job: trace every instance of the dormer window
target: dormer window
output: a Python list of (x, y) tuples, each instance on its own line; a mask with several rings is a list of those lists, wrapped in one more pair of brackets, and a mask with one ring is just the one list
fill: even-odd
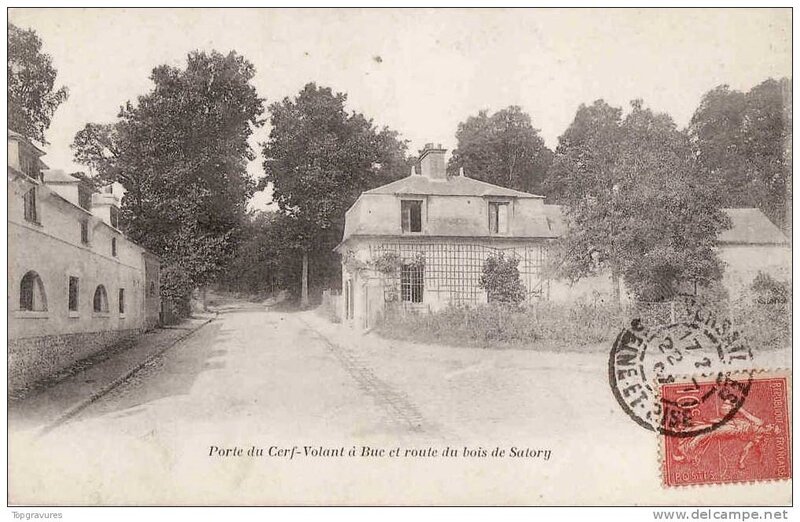
[(489, 202), (489, 229), (491, 234), (508, 234), (508, 210), (509, 206), (508, 202)]
[(91, 188), (82, 184), (78, 184), (78, 200), (79, 206), (88, 211), (91, 211), (92, 207), (92, 192)]
[(40, 179), (40, 175), (39, 162), (37, 157), (33, 155), (26, 153), (20, 152), (19, 160), (20, 162), (20, 167), (23, 173), (24, 173), (33, 179), (38, 180)]
[(405, 233), (420, 233), (422, 226), (422, 200), (401, 200), (401, 210), (402, 232)]
[(111, 204), (110, 209), (110, 222), (111, 226), (115, 228), (119, 228), (118, 225), (118, 217), (119, 211), (117, 207)]

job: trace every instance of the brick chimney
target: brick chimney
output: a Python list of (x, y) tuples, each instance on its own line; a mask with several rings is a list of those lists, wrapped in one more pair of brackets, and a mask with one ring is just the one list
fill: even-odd
[(421, 171), (420, 174), (434, 180), (447, 180), (445, 165), (445, 157), (446, 149), (442, 148), (441, 144), (428, 143), (420, 152), (419, 161)]

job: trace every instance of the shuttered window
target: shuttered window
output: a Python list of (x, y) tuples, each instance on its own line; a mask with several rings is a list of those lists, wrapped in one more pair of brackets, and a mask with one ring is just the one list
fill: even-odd
[(508, 231), (508, 203), (504, 202), (489, 202), (489, 229), (491, 234), (506, 234)]
[(421, 232), (421, 226), (422, 220), (421, 216), (422, 208), (422, 201), (418, 200), (403, 200), (401, 203), (402, 231), (405, 232)]

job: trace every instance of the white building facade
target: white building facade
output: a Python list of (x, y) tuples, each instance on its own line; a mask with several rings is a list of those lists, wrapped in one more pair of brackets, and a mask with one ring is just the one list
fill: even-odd
[[(478, 304), (487, 302), (487, 292), (479, 286), (484, 261), (491, 254), (499, 252), (516, 259), (528, 302), (545, 299), (560, 301), (611, 299), (613, 288), (609, 274), (591, 277), (574, 284), (548, 278), (545, 264), (548, 257), (548, 246), (564, 232), (564, 221), (560, 206), (545, 205), (544, 197), (513, 190), (472, 179), (463, 175), (447, 177), (445, 170), (445, 149), (429, 143), (420, 153), (420, 172), (386, 185), (364, 192), (346, 213), (344, 237), (335, 250), (342, 256), (343, 321), (360, 328), (369, 328), (388, 306), (428, 312), (450, 305)], [(725, 209), (734, 226), (718, 239), (719, 255), (726, 264), (724, 282), (732, 296), (746, 288), (761, 270), (784, 281), (791, 278), (791, 250), (787, 238), (758, 209)]]
[(126, 238), (118, 228), (119, 196), (110, 191), (96, 194), (82, 180), (57, 170), (47, 170), (41, 161), (42, 151), (18, 134), (9, 131), (8, 198), (8, 340), (9, 390), (21, 389), (115, 343), (157, 326), (160, 312), (159, 281), (160, 264), (157, 257)]

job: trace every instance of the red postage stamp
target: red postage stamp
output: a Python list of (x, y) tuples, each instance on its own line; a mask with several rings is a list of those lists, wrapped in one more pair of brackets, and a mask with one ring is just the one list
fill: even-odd
[(678, 433), (663, 434), (663, 480), (666, 487), (791, 479), (790, 409), (791, 379), (786, 376), (769, 376), (754, 373), (743, 401), (727, 397), (724, 393), (716, 393), (718, 382), (712, 380), (665, 384), (661, 386), (661, 399), (665, 415), (684, 416), (687, 428), (685, 437)]

